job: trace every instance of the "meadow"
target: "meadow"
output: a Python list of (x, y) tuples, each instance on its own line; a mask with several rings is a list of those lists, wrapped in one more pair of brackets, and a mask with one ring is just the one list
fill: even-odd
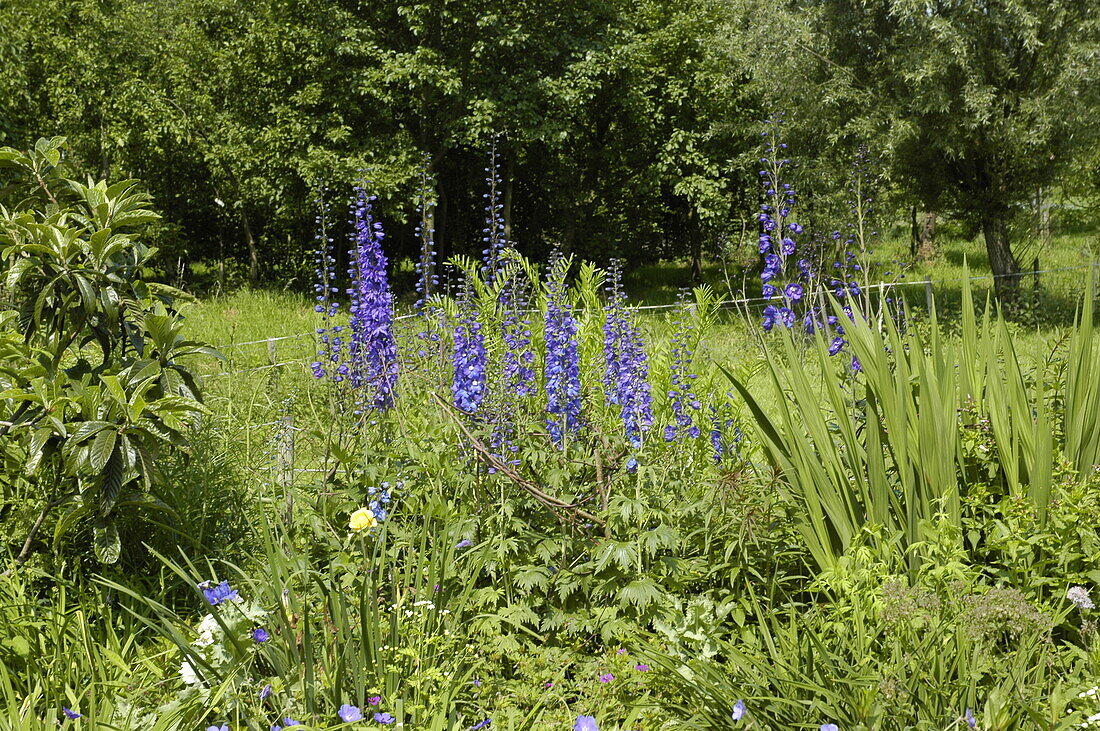
[[(157, 216), (133, 184), (85, 186), (31, 176), (27, 202), (4, 215), (8, 306), (3, 329), (6, 481), (3, 518), (11, 556), (0, 584), (0, 725), (10, 728), (133, 729), (575, 729), (1068, 729), (1100, 724), (1100, 651), (1094, 602), (1100, 573), (1100, 354), (1095, 327), (1095, 233), (1060, 233), (1041, 253), (1042, 275), (1024, 279), (1009, 319), (993, 304), (987, 263), (977, 242), (946, 237), (931, 267), (904, 266), (906, 242), (854, 242), (836, 258), (797, 259), (801, 228), (788, 207), (734, 260), (707, 266), (707, 285), (686, 289), (687, 269), (675, 263), (629, 271), (557, 255), (545, 266), (521, 258), (500, 238), (492, 200), (484, 258), (439, 266), (440, 287), (422, 267), (420, 303), (393, 298), (382, 232), (365, 191), (355, 199), (350, 282), (322, 247), (315, 295), (254, 289), (202, 300), (151, 282), (139, 231)], [(50, 147), (14, 160), (32, 174), (49, 173)]]

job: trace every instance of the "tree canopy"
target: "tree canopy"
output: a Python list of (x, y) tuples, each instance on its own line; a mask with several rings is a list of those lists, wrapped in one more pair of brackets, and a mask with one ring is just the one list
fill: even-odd
[(507, 234), (525, 254), (541, 257), (554, 246), (599, 261), (618, 254), (636, 262), (672, 256), (700, 260), (708, 243), (740, 225), (756, 197), (752, 160), (762, 119), (781, 110), (790, 123), (797, 153), (822, 171), (866, 144), (883, 160), (894, 199), (965, 218), (984, 232), (997, 273), (1017, 273), (1008, 227), (1015, 208), (1071, 171), (1091, 195), (1096, 143), (1087, 117), (1096, 109), (1097, 0), (962, 0), (950, 2), (835, 0), (770, 7), (753, 0), (570, 0), (551, 4), (522, 0), (343, 1), (135, 0), (7, 0), (0, 52), (0, 143), (24, 148), (41, 136), (66, 135), (71, 166), (97, 177), (139, 177), (165, 216), (151, 236), (173, 262), (223, 261), (243, 280), (289, 282), (309, 275), (318, 197), (344, 197), (362, 179), (378, 194), (395, 260), (416, 256), (417, 194), (426, 175), (441, 257), (480, 250), (488, 148), (496, 138)]

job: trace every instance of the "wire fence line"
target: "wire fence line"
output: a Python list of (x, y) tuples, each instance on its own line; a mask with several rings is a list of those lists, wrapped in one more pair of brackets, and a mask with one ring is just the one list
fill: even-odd
[[(317, 485), (328, 481), (334, 473), (333, 458), (321, 435), (305, 425), (312, 423), (311, 417), (297, 412), (297, 407), (287, 406), (285, 400), (282, 407), (271, 403), (263, 419), (247, 428), (256, 432), (256, 437), (248, 442), (250, 469), (267, 485), (276, 490), (282, 489), (290, 506), (296, 488), (316, 489)], [(233, 344), (237, 347), (266, 346), (272, 362), (257, 366), (200, 375), (201, 380), (263, 372), (277, 372), (283, 368), (308, 368), (315, 355), (311, 353), (300, 358), (276, 358), (275, 343), (300, 340), (316, 333), (308, 332)], [(993, 281), (998, 276), (990, 274), (934, 280), (929, 278), (871, 284), (862, 288), (866, 290), (886, 290), (898, 287), (923, 286), (927, 288), (966, 281)], [(1093, 276), (1100, 276), (1100, 262), (1092, 264), (1025, 272), (1023, 277), (1069, 271), (1093, 270)], [(728, 299), (716, 304), (729, 307), (769, 301), (767, 297)], [(646, 310), (665, 310), (675, 308), (677, 304), (641, 306), (633, 309)], [(422, 316), (413, 314), (394, 319), (407, 320)]]
[[(882, 290), (900, 287), (915, 286), (931, 286), (968, 281), (981, 281), (1009, 277), (1022, 278), (1067, 271), (1094, 270), (1100, 268), (1100, 261), (1089, 264), (1040, 270), (1031, 270), (1014, 274), (989, 274), (943, 279), (933, 279), (929, 278), (895, 282), (883, 282), (862, 286), (863, 290)], [(270, 346), (278, 342), (316, 336), (316, 331), (312, 331), (249, 341), (239, 342), (216, 346), (219, 351), (258, 345)], [(767, 302), (776, 298), (758, 297), (722, 300), (714, 304), (718, 307), (728, 309), (734, 306)], [(637, 305), (629, 308), (638, 311), (650, 311), (674, 309), (680, 305), (676, 303), (651, 305)], [(422, 317), (422, 313), (410, 313), (396, 316), (393, 321), (403, 321)], [(271, 364), (260, 368), (267, 368), (285, 364)], [(533, 313), (540, 310), (529, 309), (522, 312)]]

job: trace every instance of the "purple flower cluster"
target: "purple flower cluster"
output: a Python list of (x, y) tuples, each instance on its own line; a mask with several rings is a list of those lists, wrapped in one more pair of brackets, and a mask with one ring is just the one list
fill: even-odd
[[(788, 219), (798, 198), (792, 184), (781, 181), (781, 171), (792, 163), (788, 158), (774, 159), (784, 154), (786, 144), (778, 141), (778, 127), (782, 120), (768, 120), (769, 129), (762, 134), (770, 140), (765, 145), (765, 151), (773, 158), (763, 157), (759, 160), (766, 168), (759, 171), (765, 190), (765, 200), (757, 217), (762, 229), (759, 239), (759, 252), (764, 258), (764, 268), (761, 274), (763, 297), (768, 300), (779, 298), (783, 301), (778, 305), (769, 304), (764, 308), (762, 328), (770, 332), (777, 323), (789, 328), (795, 324), (794, 306), (804, 298), (804, 285), (796, 281), (782, 282), (795, 274), (789, 264), (797, 250), (795, 237), (803, 232), (803, 226)], [(800, 278), (808, 279), (810, 275), (810, 263), (801, 259), (797, 264)]]
[(496, 280), (502, 266), (502, 254), (507, 246), (505, 234), (505, 225), (502, 214), (503, 206), (499, 201), (498, 189), (501, 183), (496, 150), (497, 140), (495, 136), (490, 146), (489, 165), (486, 169), (489, 191), (483, 195), (488, 201), (485, 209), (486, 215), (486, 226), (483, 230), (483, 242), (486, 247), (482, 250), (483, 260), (482, 272), (486, 282), (492, 282)]
[(628, 316), (622, 286), (622, 265), (620, 260), (612, 260), (609, 270), (608, 303), (605, 307), (604, 342), (605, 367), (604, 381), (607, 404), (619, 406), (628, 441), (635, 449), (641, 446), (642, 434), (652, 426), (653, 422), (651, 389), (648, 380), (648, 364), (647, 357), (638, 327)]
[(672, 347), (671, 351), (672, 359), (670, 374), (670, 389), (668, 393), (673, 411), (675, 423), (666, 426), (663, 435), (666, 442), (673, 442), (686, 435), (693, 439), (699, 437), (701, 433), (700, 428), (693, 423), (692, 412), (700, 410), (701, 404), (693, 390), (692, 383), (698, 376), (690, 371), (694, 354), (690, 347), (693, 333), (692, 315), (687, 304), (687, 296), (685, 291), (681, 291), (675, 321), (676, 328), (671, 341)]
[[(497, 452), (497, 456), (510, 465), (518, 465), (519, 461), (514, 455), (519, 451), (512, 439), (515, 433), (515, 414), (518, 407), (515, 399), (533, 395), (536, 391), (535, 355), (531, 346), (532, 338), (529, 319), (525, 315), (529, 297), (529, 283), (518, 268), (512, 268), (507, 275), (507, 280), (498, 301), (503, 310), (502, 336), (504, 344), (502, 379), (504, 385), (490, 443)], [(494, 473), (496, 468), (490, 468), (489, 472)]]
[(711, 422), (711, 429), (709, 435), (712, 451), (712, 456), (715, 464), (720, 464), (730, 452), (738, 452), (742, 436), (741, 430), (736, 426), (732, 416), (732, 407), (729, 401), (725, 401), (718, 407), (710, 406)]
[(387, 274), (387, 260), (381, 245), (384, 236), (381, 223), (373, 220), (372, 209), (373, 196), (368, 197), (363, 187), (356, 187), (353, 221), (356, 243), (349, 272), (353, 285), (348, 291), (350, 298), (350, 321), (351, 339), (349, 350), (351, 364), (350, 383), (355, 390), (366, 392), (366, 403), (370, 407), (382, 410), (393, 406), (399, 367), (396, 341), (393, 331), (393, 300)]
[(459, 305), (460, 309), (459, 319), (454, 331), (452, 358), (453, 369), (452, 394), (454, 405), (468, 414), (475, 414), (486, 397), (487, 359), (483, 333), (472, 301), (469, 283), (464, 278), (460, 283)]
[(328, 231), (329, 207), (324, 198), (318, 198), (319, 212), (316, 220), (318, 228), (317, 239), (319, 244), (317, 253), (316, 264), (315, 302), (314, 310), (322, 316), (322, 324), (316, 331), (319, 341), (317, 360), (310, 364), (314, 377), (320, 379), (330, 374), (333, 382), (340, 383), (348, 373), (348, 366), (341, 362), (343, 341), (341, 336), (342, 326), (331, 324), (339, 309), (338, 303), (334, 298), (340, 291), (335, 285), (336, 275), (335, 271), (336, 261), (333, 255), (333, 240)]
[(237, 590), (231, 589), (230, 585), (228, 581), (223, 581), (217, 585), (213, 585), (210, 581), (205, 581), (197, 586), (202, 590), (205, 600), (212, 606), (216, 606), (221, 604), (226, 601), (239, 599), (239, 594)]
[(566, 433), (575, 433), (580, 429), (581, 399), (580, 362), (577, 336), (578, 325), (566, 300), (565, 279), (570, 263), (558, 252), (551, 255), (551, 263), (546, 284), (547, 294), (547, 304), (544, 334), (546, 347), (545, 376), (547, 393), (548, 431), (555, 444), (562, 447)]
[(503, 302), (505, 309), (503, 328), (503, 338), (506, 348), (503, 357), (503, 370), (506, 392), (521, 397), (533, 395), (537, 391), (536, 376), (534, 369), (535, 355), (531, 347), (532, 337), (529, 320), (524, 313), (528, 306), (529, 292), (529, 284), (520, 272), (513, 271), (503, 294)]

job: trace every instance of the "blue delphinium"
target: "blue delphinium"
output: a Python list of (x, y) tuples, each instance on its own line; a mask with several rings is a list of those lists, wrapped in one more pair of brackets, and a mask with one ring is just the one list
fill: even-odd
[(503, 337), (506, 348), (503, 357), (503, 371), (505, 387), (508, 393), (521, 397), (531, 396), (537, 391), (536, 374), (534, 370), (535, 355), (531, 346), (532, 340), (530, 321), (525, 313), (528, 306), (529, 284), (519, 271), (514, 270), (504, 291), (502, 303), (505, 309), (503, 328)]
[(552, 256), (546, 284), (547, 300), (544, 334), (546, 349), (545, 374), (545, 386), (547, 394), (548, 431), (554, 443), (562, 447), (566, 433), (577, 433), (581, 424), (581, 389), (578, 341), (578, 323), (572, 315), (570, 306), (567, 300), (565, 280), (570, 262), (555, 251)]
[(608, 303), (605, 307), (604, 342), (605, 370), (604, 381), (607, 403), (620, 406), (620, 413), (629, 443), (636, 448), (641, 446), (642, 436), (653, 424), (651, 388), (648, 379), (648, 360), (638, 327), (627, 314), (625, 295), (622, 288), (622, 265), (620, 260), (612, 260), (609, 270)]
[[(532, 337), (530, 321), (526, 313), (528, 306), (530, 284), (519, 267), (511, 267), (505, 275), (507, 279), (497, 302), (503, 311), (502, 338), (505, 347), (502, 358), (502, 388), (496, 406), (493, 430), (490, 441), (497, 457), (507, 464), (518, 465), (520, 460), (515, 456), (519, 450), (513, 439), (516, 433), (515, 415), (519, 407), (517, 399), (532, 396), (536, 391), (535, 355), (532, 346)], [(489, 472), (494, 473), (497, 469), (490, 467)]]
[(497, 155), (497, 139), (495, 135), (490, 145), (489, 166), (484, 170), (487, 174), (486, 182), (489, 186), (489, 191), (483, 194), (487, 201), (486, 208), (486, 226), (483, 230), (483, 239), (484, 247), (482, 251), (483, 259), (482, 273), (486, 282), (495, 281), (502, 267), (502, 253), (507, 247), (504, 218), (502, 214), (503, 206), (499, 201), (499, 188), (501, 183)]
[(463, 279), (460, 284), (459, 304), (460, 312), (458, 321), (455, 328), (452, 355), (453, 374), (452, 385), (452, 395), (455, 406), (468, 414), (476, 414), (486, 395), (487, 357), (481, 325), (478, 320), (468, 281)]
[(353, 287), (349, 290), (351, 342), (348, 349), (351, 363), (350, 381), (353, 388), (365, 394), (362, 401), (366, 406), (381, 410), (390, 408), (394, 402), (399, 367), (396, 341), (393, 331), (393, 300), (387, 273), (387, 260), (381, 245), (384, 236), (381, 223), (373, 220), (372, 203), (376, 198), (368, 195), (362, 187), (357, 187), (354, 208), (355, 243), (350, 271)]
[(686, 291), (681, 291), (676, 312), (675, 329), (671, 342), (671, 350), (670, 389), (668, 393), (671, 402), (675, 423), (666, 425), (664, 432), (665, 442), (672, 442), (684, 437), (697, 438), (701, 433), (699, 426), (694, 424), (692, 413), (701, 409), (701, 403), (694, 393), (693, 382), (698, 376), (692, 372), (693, 352), (691, 348), (694, 327), (691, 312), (688, 306)]
[(335, 284), (336, 274), (335, 270), (336, 262), (332, 250), (333, 239), (329, 231), (329, 205), (323, 197), (318, 198), (319, 213), (316, 219), (318, 248), (316, 257), (315, 310), (322, 318), (322, 324), (316, 331), (319, 342), (316, 361), (310, 363), (314, 377), (319, 379), (329, 375), (335, 383), (342, 381), (348, 370), (346, 364), (342, 364), (342, 326), (331, 324), (338, 312), (339, 306), (335, 298), (339, 291)]
[[(385, 521), (387, 516), (387, 506), (391, 503), (390, 482), (383, 482), (380, 487), (369, 487), (367, 491), (368, 503), (368, 508), (379, 522)], [(399, 488), (404, 484), (398, 480), (397, 487)]]
[(432, 194), (428, 171), (429, 162), (426, 156), (421, 171), (419, 197), (419, 205), (420, 221), (414, 230), (421, 243), (420, 255), (415, 266), (417, 278), (416, 287), (417, 299), (414, 309), (421, 310), (427, 300), (438, 286), (439, 280), (436, 270), (436, 251), (434, 237), (435, 232), (434, 225)]
[(768, 130), (764, 131), (766, 153), (771, 157), (762, 157), (760, 161), (763, 167), (759, 172), (765, 191), (765, 199), (757, 216), (762, 230), (759, 239), (759, 250), (764, 258), (764, 268), (761, 273), (762, 295), (765, 299), (782, 298), (783, 305), (770, 305), (765, 308), (762, 325), (765, 331), (771, 331), (777, 323), (791, 328), (797, 319), (792, 306), (802, 300), (804, 293), (803, 285), (797, 282), (779, 283), (794, 276), (805, 279), (808, 275), (808, 265), (801, 259), (798, 264), (798, 272), (788, 265), (797, 252), (796, 236), (804, 232), (800, 223), (790, 220), (791, 210), (798, 199), (794, 186), (781, 180), (782, 170), (790, 166), (791, 161), (784, 156), (787, 145), (779, 140), (779, 128), (782, 118), (767, 120)]
[(730, 452), (737, 452), (742, 436), (740, 429), (736, 426), (733, 418), (732, 407), (729, 401), (723, 401), (718, 407), (710, 406), (711, 426), (709, 437), (712, 449), (712, 456), (715, 464), (720, 464)]

